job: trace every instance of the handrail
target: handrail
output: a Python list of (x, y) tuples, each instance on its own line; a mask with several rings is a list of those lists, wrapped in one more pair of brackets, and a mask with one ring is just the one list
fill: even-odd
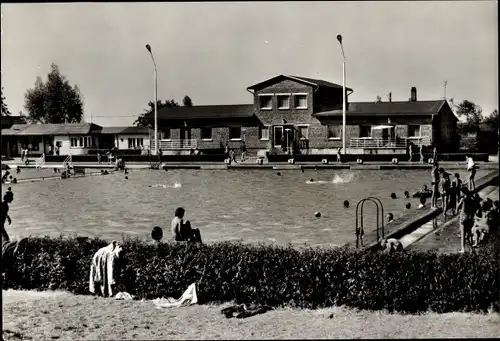
[(72, 156), (71, 154), (67, 156), (63, 162), (63, 166), (64, 168), (68, 167), (65, 165), (72, 166)]
[(430, 139), (427, 135), (422, 137), (415, 137), (392, 139), (364, 138), (350, 138), (350, 147), (353, 148), (406, 148), (410, 143), (417, 146), (430, 145)]
[[(169, 140), (163, 139), (158, 141), (159, 148), (163, 150), (182, 149), (197, 149), (198, 144), (198, 140), (196, 139), (171, 139)], [(152, 143), (154, 144), (154, 139), (152, 139)]]
[[(381, 209), (382, 233), (382, 238), (384, 238), (385, 233), (384, 229), (383, 216), (383, 207), (382, 203), (378, 198), (372, 197), (366, 197), (368, 198), (361, 199), (358, 203), (356, 207), (356, 248), (360, 247), (359, 246), (359, 242), (361, 241), (361, 245), (363, 248), (364, 225), (363, 222), (363, 210), (365, 201), (370, 201), (374, 203), (376, 207), (376, 226), (377, 242), (380, 238), (379, 229), (379, 204)], [(359, 214), (360, 213), (361, 217), (359, 222)], [(360, 208), (361, 212), (359, 212), (359, 208)], [(361, 205), (361, 209), (359, 206)]]
[(44, 165), (45, 167), (45, 153), (43, 153), (42, 156), (37, 159), (36, 158), (35, 167), (38, 169), (43, 167)]

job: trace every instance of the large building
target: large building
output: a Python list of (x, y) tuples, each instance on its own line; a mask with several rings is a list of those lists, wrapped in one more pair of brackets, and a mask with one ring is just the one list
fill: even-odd
[[(221, 105), (163, 108), (158, 111), (159, 144), (164, 154), (186, 153), (194, 149), (207, 153), (219, 151), (227, 144), (232, 148), (238, 148), (244, 140), (250, 155), (265, 152), (277, 154), (288, 153), (292, 150), (297, 153), (308, 154), (334, 154), (342, 144), (342, 112), (343, 86), (322, 80), (293, 76), (281, 75), (247, 87), (253, 98), (253, 104), (231, 105)], [(442, 152), (452, 152), (458, 149), (456, 130), (457, 119), (446, 100), (432, 100), (418, 101), (416, 88), (411, 88), (409, 101), (387, 102), (349, 102), (348, 97), (354, 90), (346, 88), (347, 107), (346, 116), (346, 148), (348, 154), (381, 153), (405, 153), (409, 145), (434, 145)], [(154, 117), (152, 113), (145, 118), (154, 126)]]

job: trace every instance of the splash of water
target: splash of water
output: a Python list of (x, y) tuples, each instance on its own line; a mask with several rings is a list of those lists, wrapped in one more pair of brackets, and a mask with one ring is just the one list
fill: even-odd
[(150, 187), (154, 187), (169, 188), (178, 188), (182, 187), (182, 184), (178, 182), (176, 182), (172, 185), (159, 184), (151, 185), (150, 186)]
[(178, 188), (182, 187), (181, 183), (177, 182), (175, 182), (173, 186), (173, 188)]
[(354, 175), (353, 173), (349, 173), (344, 176), (343, 177), (337, 174), (336, 173), (331, 181), (318, 180), (314, 180), (312, 181), (310, 180), (306, 181), (307, 184), (338, 184), (349, 183), (354, 179)]

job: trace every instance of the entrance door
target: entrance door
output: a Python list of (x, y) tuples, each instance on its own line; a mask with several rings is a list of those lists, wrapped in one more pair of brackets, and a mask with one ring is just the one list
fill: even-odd
[(387, 142), (389, 139), (389, 129), (385, 128), (386, 129), (382, 129), (382, 137), (383, 143), (387, 143)]
[(274, 147), (276, 148), (280, 148), (282, 147), (281, 144), (283, 136), (283, 126), (274, 126)]

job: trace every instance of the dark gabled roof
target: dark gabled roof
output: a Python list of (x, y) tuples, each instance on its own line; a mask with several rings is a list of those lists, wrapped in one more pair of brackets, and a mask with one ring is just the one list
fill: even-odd
[[(254, 116), (254, 111), (253, 104), (239, 104), (235, 105), (207, 105), (187, 107), (186, 106), (178, 107), (166, 107), (158, 110), (158, 120), (181, 120), (204, 119), (242, 118), (248, 118)], [(152, 120), (155, 114), (151, 113), (145, 116), (147, 120)]]
[(129, 134), (149, 134), (149, 128), (145, 127), (131, 126), (127, 126), (129, 127), (103, 127), (101, 133), (102, 134), (120, 134), (124, 135)]
[(89, 123), (73, 123), (69, 124), (16, 124), (6, 131), (1, 130), (3, 135), (31, 136), (52, 135), (86, 135), (92, 133), (100, 133), (102, 127), (95, 124)]
[[(279, 75), (272, 78), (261, 82), (251, 86), (246, 89), (250, 90), (265, 87), (266, 85), (275, 83), (282, 79), (288, 79), (293, 80), (316, 87), (324, 87), (329, 88), (342, 89), (344, 86), (340, 85), (326, 81), (317, 79), (288, 75)], [(346, 90), (352, 91), (352, 89), (346, 87)]]
[[(444, 100), (431, 100), (429, 101), (417, 101), (387, 102), (353, 102), (348, 104), (348, 109), (345, 114), (360, 116), (385, 116), (392, 115), (390, 116), (401, 115), (430, 115), (439, 113), (442, 107), (448, 103)], [(342, 116), (342, 109), (315, 113), (312, 115), (319, 118), (324, 117), (331, 117)]]

